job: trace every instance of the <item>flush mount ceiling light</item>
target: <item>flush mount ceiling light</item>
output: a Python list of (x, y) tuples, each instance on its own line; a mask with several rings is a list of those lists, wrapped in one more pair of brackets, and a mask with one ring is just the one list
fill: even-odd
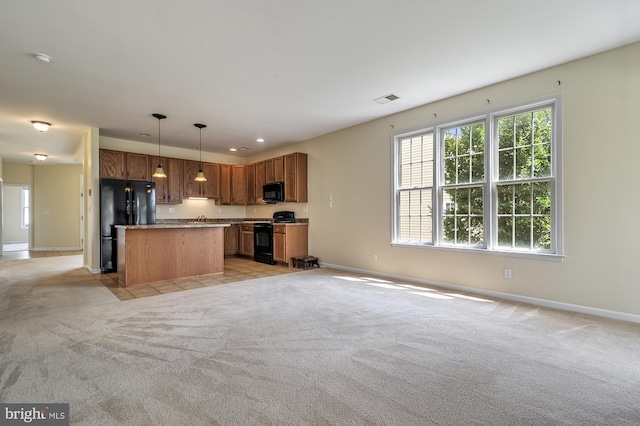
[(157, 119), (158, 119), (158, 159), (159, 163), (156, 169), (156, 170), (152, 176), (155, 178), (166, 178), (167, 176), (164, 171), (162, 167), (161, 161), (160, 146), (160, 120), (168, 118), (164, 115), (155, 113), (151, 115)]
[(50, 123), (41, 121), (31, 121), (32, 124), (35, 129), (41, 132), (46, 132), (49, 128), (51, 125)]
[(375, 102), (381, 104), (385, 104), (392, 101), (399, 99), (399, 97), (393, 94), (389, 94), (375, 99), (372, 100)]
[(37, 160), (41, 161), (45, 161), (48, 157), (46, 154), (34, 154)]
[(38, 60), (45, 63), (50, 63), (52, 60), (53, 59), (49, 56), (45, 54), (39, 53), (33, 54), (35, 55), (33, 56)]
[(235, 148), (230, 148), (229, 150), (233, 152), (236, 152), (238, 150)]
[(198, 128), (199, 128), (200, 134), (200, 148), (199, 146), (200, 154), (200, 168), (198, 173), (194, 180), (200, 182), (208, 181), (204, 175), (202, 165), (202, 160), (201, 156), (202, 152), (202, 128), (205, 128), (206, 126), (205, 124), (201, 124), (197, 123), (193, 125)]

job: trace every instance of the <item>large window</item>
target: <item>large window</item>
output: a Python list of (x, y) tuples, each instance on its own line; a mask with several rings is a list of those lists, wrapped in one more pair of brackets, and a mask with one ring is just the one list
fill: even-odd
[(496, 111), (467, 120), (445, 123), (435, 127), (395, 136), (394, 218), (393, 243), (417, 246), (430, 246), (546, 254), (561, 254), (559, 166), (559, 118), (560, 98), (554, 98), (524, 106)]
[(29, 204), (30, 196), (29, 187), (22, 187), (21, 192), (21, 208), (22, 212), (21, 225), (22, 229), (28, 229), (30, 224), (30, 211)]

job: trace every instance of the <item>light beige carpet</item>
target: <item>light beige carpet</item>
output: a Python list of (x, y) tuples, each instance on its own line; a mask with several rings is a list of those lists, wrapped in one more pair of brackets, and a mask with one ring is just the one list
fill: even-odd
[(80, 256), (72, 256), (63, 261), (58, 258), (0, 261), (0, 402), (69, 402), (73, 425), (468, 425), (640, 425), (640, 326), (615, 321), (379, 280), (323, 268), (163, 295), (120, 303), (97, 279), (80, 269)]

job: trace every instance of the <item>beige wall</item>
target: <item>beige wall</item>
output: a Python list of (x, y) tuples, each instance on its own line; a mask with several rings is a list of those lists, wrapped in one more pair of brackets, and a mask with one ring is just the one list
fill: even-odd
[(5, 184), (18, 184), (33, 185), (33, 170), (34, 166), (30, 165), (19, 164), (13, 163), (8, 163), (4, 162), (3, 165), (3, 180)]
[(33, 250), (65, 250), (80, 249), (80, 208), (81, 204), (80, 183), (82, 172), (82, 165), (39, 165), (34, 167), (34, 182), (33, 224), (32, 228), (33, 236)]
[[(637, 213), (640, 209), (640, 199), (635, 188), (626, 186), (636, 181), (638, 160), (640, 156), (640, 128), (637, 124), (640, 108), (640, 43), (492, 86), (306, 141), (287, 151), (301, 151), (309, 154), (309, 199), (307, 216), (310, 220), (310, 252), (326, 263), (428, 281), (475, 288), (480, 290), (548, 300), (631, 314), (640, 315), (640, 291), (636, 266), (640, 253)], [(435, 124), (557, 93), (563, 95), (563, 156), (565, 261), (555, 262), (509, 257), (501, 255), (454, 252), (441, 249), (422, 249), (391, 246), (391, 177), (392, 157), (391, 134)], [(513, 269), (513, 279), (502, 278), (505, 266)], [(329, 194), (333, 197), (333, 207), (329, 208)], [(378, 261), (373, 261), (373, 254), (378, 254)]]
[(13, 163), (3, 163), (4, 184), (15, 184), (30, 185), (31, 191), (31, 237), (30, 245), (32, 250), (55, 250), (80, 249), (80, 199), (79, 194), (82, 165), (28, 165)]

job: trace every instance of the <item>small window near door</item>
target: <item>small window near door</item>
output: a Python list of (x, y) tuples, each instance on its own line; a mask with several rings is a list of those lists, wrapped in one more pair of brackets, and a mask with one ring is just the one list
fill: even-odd
[(28, 229), (30, 222), (30, 212), (29, 199), (30, 201), (29, 188), (27, 187), (22, 187), (21, 196), (22, 214), (22, 218), (21, 225), (22, 229)]

